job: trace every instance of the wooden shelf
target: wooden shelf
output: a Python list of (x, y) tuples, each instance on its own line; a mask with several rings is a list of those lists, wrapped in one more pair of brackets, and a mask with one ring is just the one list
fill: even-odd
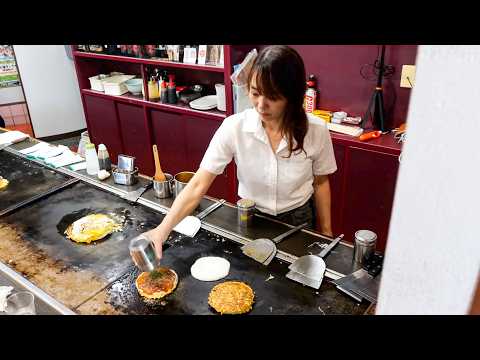
[(97, 91), (89, 89), (82, 89), (81, 92), (86, 95), (90, 95), (94, 96), (131, 104), (139, 105), (182, 114), (193, 115), (198, 117), (207, 118), (223, 121), (226, 117), (226, 113), (216, 110), (212, 110), (204, 111), (192, 109), (188, 105), (178, 104), (165, 104), (157, 102), (145, 100), (142, 95), (133, 95), (129, 93), (122, 95), (110, 95)]
[(114, 55), (100, 54), (78, 51), (73, 51), (73, 56), (81, 58), (88, 58), (122, 62), (143, 64), (161, 66), (173, 68), (180, 68), (222, 73), (224, 72), (224, 67), (222, 66), (203, 65), (193, 64), (187, 64), (179, 62), (167, 61), (163, 60), (149, 59), (122, 56)]

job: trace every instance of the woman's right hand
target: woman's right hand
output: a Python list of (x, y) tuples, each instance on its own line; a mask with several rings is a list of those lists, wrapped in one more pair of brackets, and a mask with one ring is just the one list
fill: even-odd
[(148, 231), (143, 234), (145, 236), (149, 239), (153, 241), (156, 254), (159, 260), (160, 259), (162, 258), (162, 248), (163, 244), (168, 238), (168, 234), (165, 235), (159, 228), (160, 227), (157, 227), (153, 229)]

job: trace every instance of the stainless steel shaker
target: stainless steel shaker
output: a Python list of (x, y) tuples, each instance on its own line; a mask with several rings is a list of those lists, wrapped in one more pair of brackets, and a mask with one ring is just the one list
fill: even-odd
[(238, 224), (242, 227), (246, 227), (252, 224), (253, 219), (255, 210), (255, 203), (253, 200), (247, 199), (241, 199), (237, 201), (238, 220)]
[(365, 263), (365, 260), (375, 252), (377, 236), (373, 231), (367, 230), (359, 230), (355, 232), (354, 254), (353, 257), (354, 262), (360, 265)]
[(160, 260), (156, 254), (154, 245), (152, 241), (142, 234), (134, 238), (130, 241), (129, 248), (130, 254), (136, 266), (142, 271), (148, 272), (152, 271), (159, 266)]

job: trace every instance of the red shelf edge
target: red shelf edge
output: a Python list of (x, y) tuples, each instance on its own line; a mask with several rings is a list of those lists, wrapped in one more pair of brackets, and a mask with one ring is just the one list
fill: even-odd
[(179, 62), (156, 60), (121, 56), (117, 55), (97, 54), (85, 52), (78, 51), (74, 51), (73, 54), (75, 57), (88, 58), (116, 61), (134, 63), (150, 65), (154, 65), (177, 68), (195, 69), (196, 70), (215, 72), (222, 73), (226, 70), (224, 67), (209, 65), (187, 64)]
[(208, 112), (192, 109), (171, 105), (152, 102), (147, 100), (134, 98), (120, 95), (112, 95), (106, 94), (89, 89), (81, 89), (82, 94), (95, 96), (103, 98), (115, 100), (121, 102), (139, 105), (143, 106), (144, 105), (148, 107), (163, 110), (200, 117), (214, 119), (223, 121), (226, 117), (226, 115)]

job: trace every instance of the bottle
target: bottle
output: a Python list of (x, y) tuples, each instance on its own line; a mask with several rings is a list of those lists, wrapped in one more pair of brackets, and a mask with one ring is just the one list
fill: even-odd
[(111, 160), (110, 160), (108, 151), (105, 145), (103, 144), (99, 144), (98, 149), (98, 154), (99, 170), (105, 170), (110, 172), (111, 170)]
[(132, 45), (133, 56), (138, 58), (142, 58), (143, 56), (143, 50), (141, 45)]
[(97, 174), (99, 170), (99, 163), (97, 155), (95, 148), (95, 145), (92, 143), (87, 143), (85, 147), (85, 154), (87, 166), (87, 174), (92, 175), (97, 175)]
[(167, 85), (167, 83), (164, 78), (163, 80), (162, 78), (160, 86), (160, 99), (161, 103), (168, 103)]
[(158, 100), (160, 97), (158, 84), (154, 76), (151, 76), (151, 80), (148, 83), (148, 88), (149, 100)]
[(169, 82), (167, 91), (168, 103), (171, 104), (175, 104), (177, 103), (176, 86), (174, 80), (174, 76), (175, 75), (171, 74), (169, 76)]
[(308, 80), (307, 83), (307, 89), (305, 94), (304, 105), (305, 111), (308, 113), (312, 113), (316, 108), (317, 92), (315, 88), (316, 88), (316, 82), (315, 77), (314, 75), (310, 75)]

